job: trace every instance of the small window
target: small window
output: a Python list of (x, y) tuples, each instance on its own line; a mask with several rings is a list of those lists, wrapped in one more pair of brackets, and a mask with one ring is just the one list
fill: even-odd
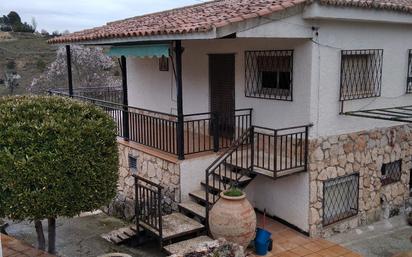
[(359, 187), (359, 173), (349, 175), (340, 177), (324, 181), (323, 186), (323, 226), (329, 225), (347, 218), (357, 215), (358, 211)]
[(400, 181), (401, 177), (401, 160), (400, 160), (386, 164), (383, 164), (381, 170), (381, 180), (382, 186), (383, 186), (394, 183)]
[(410, 172), (409, 177), (409, 193), (410, 191), (409, 196), (412, 197), (412, 169), (410, 169), (409, 172)]
[(381, 94), (383, 50), (379, 49), (372, 49), (368, 50), (343, 50), (341, 53), (341, 72), (340, 99), (341, 101), (358, 99), (373, 97), (377, 97)]
[(293, 50), (269, 50), (265, 51), (245, 51), (246, 75), (245, 81), (246, 81), (245, 95), (248, 97), (253, 97), (269, 99), (293, 101), (292, 100), (293, 54)]
[(128, 158), (129, 168), (132, 174), (137, 174), (137, 158), (133, 156), (129, 155)]
[(407, 84), (406, 93), (412, 93), (412, 49), (410, 49), (408, 55), (408, 67), (407, 80)]
[(163, 56), (159, 58), (159, 71), (169, 71), (169, 58), (165, 56)]

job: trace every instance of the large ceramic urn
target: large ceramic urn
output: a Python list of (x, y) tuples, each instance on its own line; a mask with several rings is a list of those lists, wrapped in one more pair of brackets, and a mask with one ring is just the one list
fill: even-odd
[(241, 196), (231, 197), (233, 196), (226, 196), (223, 191), (220, 195), (220, 199), (214, 204), (209, 214), (209, 228), (212, 235), (215, 239), (222, 238), (226, 239), (228, 241), (239, 244), (245, 248), (249, 245), (250, 241), (254, 239), (256, 228), (256, 215), (254, 209), (247, 199), (245, 193)]

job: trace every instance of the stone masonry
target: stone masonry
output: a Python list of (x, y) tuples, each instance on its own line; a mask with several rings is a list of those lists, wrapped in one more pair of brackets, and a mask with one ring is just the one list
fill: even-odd
[(119, 174), (117, 194), (113, 201), (105, 210), (108, 214), (129, 220), (133, 218), (135, 213), (134, 209), (135, 203), (134, 201), (135, 197), (134, 178), (129, 168), (129, 155), (137, 158), (137, 174), (163, 186), (163, 200), (162, 204), (164, 213), (169, 213), (177, 209), (181, 198), (180, 181), (180, 167), (178, 163), (174, 163), (165, 159), (147, 153), (130, 146), (129, 144), (118, 143), (119, 149)]
[[(406, 202), (409, 198), (409, 171), (412, 166), (411, 162), (412, 150), (412, 126), (405, 125), (379, 129), (334, 136), (318, 138), (310, 141), (309, 171), (310, 183), (310, 200), (309, 227), (311, 236), (326, 236), (375, 221), (403, 211)], [(353, 173), (359, 173), (359, 211), (357, 216), (323, 227), (322, 223), (323, 207), (323, 181)], [(381, 185), (381, 168), (383, 164), (402, 159), (402, 172), (400, 181), (385, 186)]]

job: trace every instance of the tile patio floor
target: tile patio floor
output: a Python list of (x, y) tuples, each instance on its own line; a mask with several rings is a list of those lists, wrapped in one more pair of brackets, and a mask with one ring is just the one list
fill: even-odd
[[(265, 228), (272, 233), (273, 245), (273, 250), (266, 255), (268, 257), (299, 257), (303, 256), (308, 257), (360, 257), (363, 256), (351, 251), (339, 245), (323, 239), (316, 239), (310, 238), (284, 225), (269, 218), (266, 218), (266, 224)], [(257, 213), (258, 227), (262, 227), (263, 216)], [(252, 254), (251, 256), (256, 256)]]
[(54, 255), (51, 255), (47, 253), (34, 248), (28, 244), (25, 243), (14, 238), (7, 236), (3, 234), (0, 234), (1, 238), (2, 248), (3, 257), (54, 257)]

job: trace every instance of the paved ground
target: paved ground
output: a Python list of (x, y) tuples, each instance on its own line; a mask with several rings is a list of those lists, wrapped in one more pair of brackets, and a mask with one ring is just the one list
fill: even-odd
[[(298, 257), (302, 256), (309, 257), (360, 257), (362, 256), (350, 250), (335, 243), (321, 239), (313, 239), (305, 236), (288, 227), (273, 220), (267, 218), (265, 228), (272, 233), (273, 245), (272, 251), (265, 256), (270, 257)], [(258, 214), (257, 216), (258, 220), (258, 226), (262, 228), (262, 215)]]
[(341, 234), (335, 236), (329, 239), (345, 247), (353, 250), (365, 257), (389, 257), (396, 253), (407, 251), (412, 251), (412, 227), (407, 225), (404, 216), (398, 216), (387, 220), (381, 221), (368, 226), (363, 227)]
[[(103, 214), (67, 219), (57, 219), (57, 244), (58, 256), (67, 257), (95, 257), (105, 253), (118, 252), (127, 253), (134, 257), (156, 257), (165, 256), (158, 250), (158, 246), (154, 243), (149, 243), (142, 247), (135, 248), (123, 246), (117, 246), (102, 239), (100, 235), (125, 226), (123, 222)], [(21, 223), (12, 224), (7, 228), (7, 232), (12, 236), (18, 239), (36, 246), (36, 235), (33, 224), (26, 222)], [(44, 222), (44, 229), (47, 233), (47, 226)]]
[(11, 237), (1, 234), (0, 233), (3, 257), (31, 257), (35, 256), (40, 257), (54, 257), (54, 256), (39, 250), (28, 244)]

